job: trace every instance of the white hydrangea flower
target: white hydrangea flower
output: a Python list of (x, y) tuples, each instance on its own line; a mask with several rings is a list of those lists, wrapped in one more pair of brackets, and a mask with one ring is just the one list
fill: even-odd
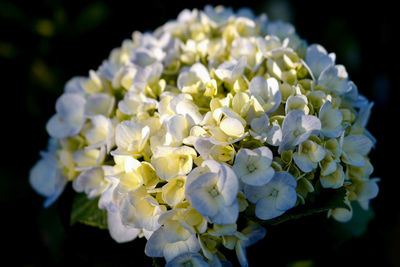
[(336, 163), (333, 162), (333, 166), (332, 171), (334, 168), (334, 171), (323, 174), (321, 174), (320, 180), (322, 187), (327, 188), (332, 188), (336, 189), (342, 187), (344, 183), (345, 179), (345, 173), (343, 172), (343, 168), (340, 164)]
[(88, 117), (92, 116), (97, 115), (109, 116), (112, 111), (114, 107), (115, 99), (114, 97), (108, 94), (102, 93), (97, 93), (91, 95), (87, 97), (86, 102), (84, 107), (85, 111), (85, 115)]
[(338, 94), (340, 95), (345, 94), (351, 91), (353, 83), (348, 79), (348, 75), (346, 70), (344, 66), (342, 65), (331, 65), (325, 69), (324, 70), (320, 75), (318, 79), (318, 84), (323, 86), (334, 93)]
[(225, 62), (218, 66), (218, 67), (215, 71), (215, 73), (219, 79), (231, 85), (242, 76), (246, 65), (246, 57), (240, 57), (239, 59), (226, 62)]
[(48, 122), (46, 126), (47, 131), (49, 135), (55, 138), (62, 138), (74, 136), (78, 134), (82, 128), (85, 121), (84, 112), (85, 105), (86, 101), (82, 95), (74, 93), (63, 94), (56, 102), (56, 113)]
[(129, 227), (142, 229), (149, 231), (156, 231), (160, 226), (158, 220), (161, 214), (165, 211), (164, 207), (160, 206), (157, 200), (146, 192), (141, 186), (140, 188), (125, 195), (121, 198), (120, 207), (120, 215), (122, 224)]
[(305, 115), (308, 115), (310, 111), (308, 105), (308, 100), (306, 96), (302, 95), (292, 95), (287, 98), (285, 108), (285, 112), (287, 115), (290, 111), (295, 110), (299, 110), (303, 111)]
[(296, 146), (300, 144), (309, 138), (311, 134), (317, 134), (321, 129), (321, 123), (319, 119), (315, 116), (311, 115), (305, 115), (303, 111), (297, 110), (293, 110), (287, 114), (283, 122), (282, 129), (282, 141), (279, 147), (279, 152), (291, 149)]
[(115, 142), (114, 127), (113, 122), (108, 118), (102, 115), (96, 115), (91, 118), (92, 128), (88, 129), (85, 133), (86, 140), (88, 141), (88, 149), (97, 148), (102, 146), (106, 146), (107, 153), (109, 153)]
[(186, 177), (182, 176), (178, 176), (170, 179), (167, 184), (165, 184), (162, 188), (162, 197), (165, 202), (166, 203), (171, 206), (176, 206), (184, 200), (185, 189), (185, 185)]
[(62, 193), (67, 182), (66, 177), (64, 177), (59, 166), (57, 158), (53, 155), (49, 153), (43, 152), (41, 154), (42, 159), (37, 162), (30, 172), (30, 176), (29, 180), (30, 184), (35, 191), (42, 196), (47, 197), (43, 205), (46, 207), (50, 206), (59, 196)]
[[(246, 57), (246, 66), (247, 66), (252, 70), (254, 70), (258, 68), (262, 62), (263, 58), (261, 53), (257, 49), (257, 45), (254, 39), (250, 38), (238, 37), (232, 43), (231, 53), (233, 57), (238, 58)], [(247, 30), (248, 32), (251, 28), (251, 25)], [(242, 21), (245, 19), (241, 19)]]
[(148, 140), (150, 132), (149, 126), (142, 126), (141, 124), (131, 121), (124, 121), (117, 125), (115, 132), (115, 139), (117, 147), (117, 150), (113, 151), (113, 155), (119, 155), (117, 154), (126, 155), (140, 155), (144, 148)]
[(205, 66), (200, 63), (194, 63), (191, 67), (187, 69), (183, 69), (180, 73), (177, 80), (177, 85), (180, 90), (184, 93), (196, 93), (200, 90), (205, 90), (206, 85), (211, 79), (208, 70)]
[(88, 198), (92, 199), (102, 194), (106, 189), (109, 185), (109, 181), (104, 177), (104, 172), (102, 167), (93, 167), (82, 172), (73, 182), (73, 187), (76, 192), (85, 192)]
[(248, 149), (240, 149), (236, 155), (235, 162), (233, 166), (233, 170), (236, 174), (239, 180), (245, 184), (257, 186), (261, 186), (267, 184), (271, 180), (274, 175), (275, 171), (270, 165), (273, 158), (273, 154), (269, 148), (264, 146), (264, 147), (257, 148), (252, 150)]
[(271, 113), (275, 111), (279, 106), (281, 102), (281, 93), (279, 87), (278, 81), (274, 78), (270, 78), (266, 80), (262, 77), (256, 76), (251, 81), (249, 85), (250, 95), (254, 96), (261, 105), (266, 113)]
[(313, 44), (307, 48), (307, 52), (306, 56), (305, 61), (310, 69), (314, 79), (318, 80), (321, 73), (328, 67), (334, 64), (336, 59), (336, 55), (333, 53), (328, 54), (324, 47), (318, 44)]
[(378, 178), (374, 178), (370, 179), (364, 179), (360, 180), (357, 190), (356, 195), (357, 193), (357, 200), (362, 208), (366, 210), (370, 209), (369, 208), (369, 204), (370, 200), (374, 198), (378, 195), (379, 189), (378, 185), (376, 184), (381, 180)]
[(75, 169), (79, 171), (82, 171), (88, 169), (92, 167), (98, 166), (103, 162), (105, 155), (106, 151), (104, 146), (103, 146), (98, 149), (80, 149), (75, 151), (72, 156), (73, 161), (76, 165)]
[(350, 208), (332, 208), (327, 214), (342, 223), (353, 217), (352, 203), (356, 201), (366, 210), (379, 191), (378, 178), (371, 177), (374, 168), (367, 156), (377, 141), (366, 128), (373, 106), (350, 79), (344, 66), (335, 64), (336, 56), (318, 44), (309, 45), (297, 35), (293, 25), (280, 21), (269, 21), (265, 14), (258, 16), (245, 7), (235, 12), (232, 8), (207, 6), (202, 10), (183, 10), (176, 20), (169, 21), (154, 31), (145, 33), (135, 32), (110, 54), (97, 70), (90, 70), (87, 77), (76, 77), (69, 80), (55, 106), (56, 114), (48, 121), (46, 128), (51, 138), (47, 149), (31, 170), (29, 181), (34, 190), (46, 198), (44, 205), (49, 206), (58, 198), (69, 181), (75, 192), (85, 194), (91, 202), (98, 201), (98, 208), (107, 211), (107, 224), (111, 237), (118, 243), (128, 242), (138, 237), (146, 237), (145, 254), (151, 257), (165, 257), (168, 266), (188, 265), (203, 266), (229, 266), (220, 248), (235, 249), (239, 264), (248, 267), (246, 248), (264, 237), (266, 231), (257, 223), (280, 216), (290, 209), (309, 202), (313, 195), (346, 190), (345, 204)]
[(144, 91), (146, 86), (153, 83), (157, 82), (161, 75), (163, 67), (161, 63), (154, 63), (154, 64), (146, 66), (142, 68), (139, 68), (137, 72), (136, 72), (132, 82), (131, 88), (128, 90), (132, 90), (135, 92), (139, 92)]
[(177, 256), (170, 261), (165, 265), (166, 267), (185, 266), (207, 267), (210, 266), (199, 253), (185, 253)]
[(194, 149), (190, 147), (186, 146), (178, 147), (174, 147), (160, 146), (155, 149), (151, 161), (152, 164), (155, 168), (157, 174), (160, 178), (164, 180), (168, 180), (175, 177), (185, 175), (189, 173), (192, 169), (193, 161), (197, 155)]
[(265, 185), (261, 186), (257, 186), (245, 185), (244, 191), (246, 196), (249, 201), (256, 204), (256, 208), (255, 213), (257, 217), (263, 220), (271, 219), (279, 216), (286, 212), (287, 210), (292, 208), (296, 203), (297, 198), (296, 187), (297, 183), (294, 177), (287, 172), (280, 171), (275, 173), (275, 174), (271, 181)]
[(156, 109), (158, 104), (157, 100), (148, 97), (142, 92), (137, 93), (129, 92), (125, 94), (124, 99), (118, 103), (118, 107), (121, 112), (128, 115), (136, 115), (138, 114)]
[(264, 143), (266, 142), (271, 145), (274, 146), (279, 146), (281, 141), (282, 141), (282, 131), (280, 125), (275, 121), (271, 123), (269, 118), (265, 113), (264, 115), (258, 118), (254, 118), (251, 122), (251, 127), (250, 134), (257, 140), (259, 140)]
[(366, 160), (364, 156), (368, 153), (372, 147), (372, 141), (367, 137), (363, 135), (349, 135), (344, 137), (343, 141), (342, 150), (343, 148), (342, 154), (342, 158), (343, 162), (353, 166), (362, 166), (365, 164)]
[(108, 176), (111, 171), (109, 168), (104, 169), (105, 174), (104, 178), (108, 181), (106, 190), (102, 193), (98, 204), (100, 209), (105, 209), (107, 212), (107, 225), (111, 236), (115, 241), (119, 243), (123, 243), (131, 241), (137, 238), (142, 231), (142, 229), (138, 228), (128, 227), (123, 224), (121, 219), (119, 207), (120, 200), (115, 192), (115, 191), (119, 184), (119, 179), (112, 177)]
[(326, 152), (323, 147), (312, 141), (308, 140), (300, 144), (297, 152), (294, 153), (293, 158), (295, 162), (300, 169), (305, 172), (310, 172), (315, 169), (317, 168), (319, 162), (325, 157), (326, 153)]
[(353, 209), (348, 198), (348, 193), (345, 198), (345, 202), (348, 207), (349, 208), (337, 208), (329, 210), (328, 215), (328, 217), (332, 216), (336, 221), (344, 223), (349, 221), (352, 219), (353, 215)]
[(343, 119), (343, 115), (341, 111), (332, 107), (332, 103), (330, 101), (326, 101), (322, 106), (320, 109), (319, 114), (319, 118), (321, 122), (321, 133), (326, 136), (330, 138), (336, 138), (340, 136), (344, 130), (342, 124)]
[(162, 226), (151, 235), (146, 244), (145, 251), (146, 255), (153, 257), (164, 257), (167, 262), (184, 253), (197, 253), (200, 249), (200, 244), (195, 234), (190, 227), (182, 222), (182, 210), (176, 209), (163, 213), (159, 218), (159, 222)]
[[(195, 169), (188, 175), (185, 190), (186, 198), (200, 214), (209, 218), (214, 223), (222, 225), (234, 223), (238, 216), (239, 208), (237, 198), (239, 187), (238, 179), (232, 169), (225, 164), (220, 163), (210, 160), (203, 162), (201, 169)], [(209, 169), (208, 171), (203, 169)], [(207, 171), (204, 173), (201, 171)]]

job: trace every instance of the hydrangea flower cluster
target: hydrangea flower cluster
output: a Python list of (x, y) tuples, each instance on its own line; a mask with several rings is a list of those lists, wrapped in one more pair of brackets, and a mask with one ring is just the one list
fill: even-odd
[(70, 80), (56, 103), (56, 114), (47, 122), (47, 130), (51, 138), (48, 147), (31, 171), (30, 182), (33, 188), (46, 198), (44, 205), (49, 207), (60, 195), (70, 181), (75, 191), (86, 194), (88, 199), (98, 198), (98, 208), (106, 211), (110, 236), (118, 242), (127, 242), (139, 237), (147, 238), (145, 253), (150, 257), (164, 257), (168, 267), (191, 263), (195, 266), (221, 266), (229, 263), (221, 252), (222, 248), (235, 249), (240, 266), (247, 266), (246, 248), (265, 237), (263, 222), (280, 216), (289, 210), (308, 201), (307, 197), (316, 187), (347, 190), (345, 201), (350, 208), (332, 208), (328, 214), (342, 223), (352, 218), (351, 204), (357, 201), (365, 210), (378, 192), (377, 178), (369, 178), (373, 171), (368, 155), (376, 140), (366, 129), (372, 106), (349, 78), (344, 66), (335, 63), (335, 55), (317, 44), (309, 45), (297, 35), (293, 26), (284, 22), (269, 22), (266, 15), (255, 16), (250, 9), (239, 9), (236, 13), (231, 8), (206, 6), (203, 10), (183, 10), (176, 20), (170, 21), (151, 33), (134, 32), (131, 40), (125, 40), (120, 48), (116, 48), (96, 71), (91, 70), (88, 77), (76, 77)]

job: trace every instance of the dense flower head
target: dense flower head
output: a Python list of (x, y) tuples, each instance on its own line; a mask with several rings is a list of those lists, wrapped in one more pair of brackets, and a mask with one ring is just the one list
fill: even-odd
[(357, 200), (362, 208), (368, 209), (370, 200), (378, 194), (377, 178), (370, 178), (374, 169), (367, 156), (375, 144), (375, 138), (365, 129), (372, 106), (349, 78), (344, 66), (337, 64), (335, 54), (329, 53), (319, 44), (309, 45), (299, 37), (290, 23), (269, 21), (265, 14), (258, 16), (245, 7), (234, 12), (231, 8), (206, 6), (203, 10), (183, 10), (176, 20), (169, 21), (151, 33), (134, 32), (131, 38), (115, 49), (97, 70), (91, 70), (88, 77), (75, 77), (70, 80), (55, 105), (56, 114), (47, 122), (47, 130), (51, 138), (48, 147), (31, 171), (30, 180), (32, 187), (46, 198), (45, 206), (51, 205), (62, 192), (68, 182), (72, 182), (74, 191), (86, 194), (88, 199), (98, 198), (99, 209), (106, 210), (110, 236), (118, 242), (127, 242), (139, 237), (147, 238), (145, 253), (151, 257), (164, 257), (168, 266), (220, 266), (228, 264), (220, 248), (235, 249), (240, 266), (247, 266), (246, 248), (265, 237), (264, 222), (281, 216), (298, 206), (307, 204), (309, 194), (318, 188), (327, 189), (345, 188), (348, 209), (341, 207), (332, 209), (327, 213), (342, 222), (352, 219), (352, 204)]

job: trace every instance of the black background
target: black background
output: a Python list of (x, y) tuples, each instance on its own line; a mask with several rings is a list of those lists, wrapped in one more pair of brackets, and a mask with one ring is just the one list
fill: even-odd
[(82, 225), (68, 226), (71, 193), (69, 187), (58, 202), (48, 209), (42, 209), (42, 198), (34, 193), (28, 183), (29, 170), (39, 158), (39, 151), (45, 149), (48, 137), (45, 128), (46, 122), (54, 112), (54, 105), (67, 80), (76, 75), (87, 76), (89, 70), (97, 68), (113, 48), (121, 45), (123, 39), (130, 38), (133, 31), (149, 31), (176, 17), (183, 8), (202, 8), (207, 4), (221, 4), (235, 8), (246, 6), (252, 8), (256, 14), (267, 12), (270, 19), (283, 19), (292, 22), (300, 36), (310, 43), (320, 43), (330, 52), (336, 52), (337, 63), (344, 64), (360, 92), (375, 102), (368, 128), (378, 140), (376, 148), (370, 155), (375, 169), (373, 176), (381, 177), (379, 196), (371, 202), (376, 217), (369, 224), (368, 232), (362, 236), (345, 241), (335, 238), (336, 233), (331, 230), (333, 222), (321, 214), (267, 229), (268, 233), (264, 241), (248, 250), (250, 266), (282, 266), (296, 260), (313, 260), (316, 266), (400, 266), (400, 249), (399, 174), (397, 150), (399, 142), (397, 126), (400, 122), (396, 97), (399, 45), (395, 38), (399, 34), (397, 9), (387, 1), (375, 1), (371, 4), (342, 1), (193, 1), (184, 4), (172, 1), (79, 1), (41, 0), (26, 2), (0, 0), (0, 45), (1, 155), (0, 183), (1, 231), (1, 261), (11, 266), (129, 266), (148, 266), (153, 262), (143, 254), (144, 239), (121, 245), (114, 242), (107, 232)]

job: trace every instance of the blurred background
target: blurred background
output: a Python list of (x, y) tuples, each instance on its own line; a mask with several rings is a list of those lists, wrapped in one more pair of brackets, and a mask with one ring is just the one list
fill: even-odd
[(376, 148), (371, 154), (371, 160), (375, 168), (373, 176), (381, 177), (379, 196), (371, 202), (374, 211), (362, 213), (363, 220), (340, 226), (322, 214), (269, 228), (264, 241), (248, 250), (250, 266), (384, 266), (400, 266), (400, 214), (398, 194), (400, 174), (396, 160), (398, 114), (395, 102), (394, 75), (398, 68), (394, 66), (399, 53), (394, 37), (399, 35), (394, 5), (386, 1), (358, 4), (346, 1), (188, 1), (184, 4), (172, 1), (153, 0), (136, 2), (119, 0), (107, 1), (76, 1), (44, 0), (28, 1), (0, 0), (0, 57), (2, 144), (0, 176), (1, 242), (6, 249), (2, 249), (2, 262), (10, 262), (9, 266), (150, 266), (153, 261), (144, 255), (144, 239), (126, 244), (116, 244), (109, 236), (109, 232), (82, 225), (69, 226), (69, 214), (71, 206), (72, 191), (69, 187), (56, 204), (47, 209), (42, 208), (43, 199), (32, 190), (28, 183), (29, 170), (39, 158), (39, 151), (45, 149), (48, 137), (44, 126), (54, 111), (55, 101), (62, 92), (64, 84), (73, 76), (87, 76), (89, 69), (97, 69), (113, 48), (121, 45), (123, 39), (130, 38), (133, 31), (150, 31), (176, 17), (183, 8), (203, 8), (206, 4), (231, 6), (235, 9), (246, 6), (254, 10), (256, 14), (267, 13), (271, 20), (280, 19), (294, 23), (299, 36), (311, 43), (320, 43), (330, 52), (336, 52), (338, 63), (345, 65), (352, 80), (356, 83), (360, 92), (375, 102), (368, 128), (378, 140)]

